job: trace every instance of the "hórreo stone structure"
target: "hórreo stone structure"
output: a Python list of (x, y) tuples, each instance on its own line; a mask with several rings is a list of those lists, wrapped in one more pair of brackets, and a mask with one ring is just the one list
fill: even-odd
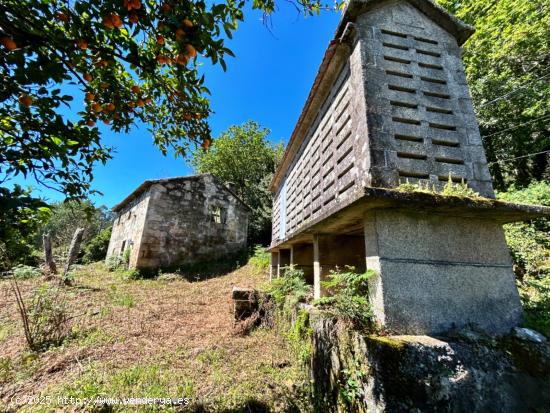
[[(308, 98), (271, 185), (273, 204), (272, 276), (280, 275), (285, 265), (293, 264), (302, 269), (313, 284), (316, 298), (324, 294), (320, 284), (334, 268), (350, 265), (361, 271), (373, 268), (377, 273), (370, 286), (370, 297), (376, 317), (389, 331), (400, 334), (434, 334), (472, 323), (493, 333), (505, 332), (520, 321), (522, 311), (502, 227), (503, 223), (548, 215), (548, 208), (495, 202), (491, 179), (461, 59), (461, 46), (475, 30), (429, 0), (351, 0), (347, 5), (334, 37), (326, 52)], [(476, 200), (421, 193), (404, 193), (394, 189), (402, 183), (421, 183), (441, 189), (449, 180), (465, 183), (485, 198)]]
[(198, 262), (220, 258), (226, 255), (239, 252), (246, 247), (249, 208), (233, 191), (210, 174), (153, 180), (147, 180), (113, 209), (116, 215), (106, 258), (123, 255), (126, 250), (130, 250), (129, 268), (154, 270), (160, 268), (173, 268)]

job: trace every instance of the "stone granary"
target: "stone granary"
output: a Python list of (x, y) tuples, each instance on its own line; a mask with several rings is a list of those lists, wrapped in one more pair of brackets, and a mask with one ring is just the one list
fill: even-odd
[[(522, 311), (502, 227), (503, 223), (549, 214), (547, 208), (495, 202), (491, 179), (461, 60), (461, 46), (475, 30), (429, 0), (351, 0), (347, 5), (334, 37), (328, 47), (308, 98), (271, 185), (273, 201), (272, 276), (280, 275), (284, 266), (293, 264), (302, 269), (313, 284), (316, 298), (324, 294), (321, 283), (334, 268), (350, 265), (361, 271), (372, 269), (377, 272), (370, 285), (370, 298), (376, 318), (390, 331), (401, 334), (434, 334), (471, 323), (497, 334), (506, 331), (520, 321)], [(487, 199), (479, 201), (421, 193), (405, 193), (394, 189), (402, 183), (421, 183), (440, 188), (449, 180), (463, 182)]]
[(129, 267), (140, 269), (176, 268), (180, 266), (218, 258), (240, 251), (246, 247), (249, 207), (228, 187), (209, 174), (154, 180), (147, 180), (113, 209), (116, 215), (106, 258), (123, 254), (125, 250), (130, 250)]

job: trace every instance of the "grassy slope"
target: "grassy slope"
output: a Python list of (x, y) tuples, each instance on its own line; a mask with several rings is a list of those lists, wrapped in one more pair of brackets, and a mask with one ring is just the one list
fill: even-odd
[[(302, 380), (297, 366), (283, 338), (275, 330), (259, 330), (244, 338), (234, 335), (230, 292), (233, 285), (244, 287), (258, 287), (266, 278), (247, 266), (219, 277), (197, 282), (148, 280), (126, 281), (117, 273), (108, 273), (98, 264), (79, 269), (74, 286), (66, 288), (71, 314), (80, 316), (73, 319), (73, 336), (59, 346), (40, 354), (29, 353), (25, 348), (24, 338), (8, 282), (0, 280), (0, 411), (8, 407), (31, 411), (52, 411), (53, 405), (17, 406), (9, 401), (15, 396), (88, 397), (191, 397), (193, 401), (185, 411), (235, 411), (261, 411), (262, 407), (280, 411), (291, 403), (293, 384)], [(20, 282), (25, 296), (43, 281), (36, 279)], [(75, 409), (69, 405), (62, 410)], [(120, 407), (114, 411), (127, 411)]]

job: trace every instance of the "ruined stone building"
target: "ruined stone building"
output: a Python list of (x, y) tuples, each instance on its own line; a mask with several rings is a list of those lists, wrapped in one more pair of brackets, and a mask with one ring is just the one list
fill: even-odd
[(113, 209), (116, 214), (106, 259), (112, 256), (123, 255), (125, 250), (130, 250), (129, 267), (143, 269), (176, 268), (183, 265), (220, 258), (225, 255), (238, 252), (246, 247), (249, 209), (233, 191), (210, 174), (145, 181)]
[[(378, 274), (371, 281), (370, 298), (376, 318), (392, 332), (414, 334), (436, 333), (472, 323), (490, 331), (502, 332), (517, 324), (521, 316), (521, 307), (502, 227), (503, 223), (549, 213), (548, 209), (495, 202), (491, 179), (461, 59), (461, 46), (475, 30), (429, 0), (351, 0), (326, 51), (314, 83), (271, 185), (273, 200), (272, 276), (280, 275), (284, 266), (292, 263), (302, 269), (314, 287), (316, 298), (324, 294), (320, 283), (334, 268), (352, 264), (358, 272), (373, 268)], [(454, 182), (464, 182), (488, 200), (475, 202), (453, 197), (395, 191), (401, 183), (422, 183), (441, 188), (450, 178)]]

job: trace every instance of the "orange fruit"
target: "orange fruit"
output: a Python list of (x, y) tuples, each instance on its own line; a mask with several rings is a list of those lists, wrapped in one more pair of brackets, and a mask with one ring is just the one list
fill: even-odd
[(185, 32), (182, 28), (178, 28), (175, 33), (176, 40), (179, 41), (185, 36)]
[(127, 103), (130, 108), (136, 107), (135, 106), (135, 102), (131, 101), (130, 101)]
[(110, 112), (113, 112), (116, 108), (114, 104), (113, 103), (109, 103), (107, 104), (106, 104), (104, 108), (106, 108), (104, 109)]
[(189, 29), (193, 27), (193, 23), (188, 19), (184, 19), (182, 22), (182, 24), (185, 28)]
[(76, 41), (77, 46), (80, 48), (84, 50), (88, 48), (88, 43), (87, 41), (83, 39), (80, 39)]
[(109, 86), (110, 85), (106, 82), (101, 82), (100, 87), (103, 89), (107, 89)]
[(189, 61), (189, 57), (183, 53), (179, 53), (176, 59), (176, 61), (179, 65), (183, 65), (183, 66), (187, 65), (188, 61)]
[(90, 92), (87, 92), (85, 96), (85, 100), (90, 102), (94, 100), (95, 98), (94, 94)]
[(159, 64), (164, 65), (162, 64), (166, 64), (167, 60), (166, 62), (166, 57), (162, 55), (158, 55), (156, 60), (157, 60)]
[(130, 0), (129, 3), (133, 8), (134, 9), (138, 10), (139, 9), (142, 7), (140, 0)]
[(131, 87), (131, 91), (136, 94), (140, 93), (140, 87), (137, 85), (135, 85)]
[(139, 99), (136, 100), (136, 105), (139, 107), (143, 107), (145, 104), (143, 100), (139, 98)]
[(1, 44), (9, 50), (11, 51), (17, 48), (16, 42), (12, 39), (8, 37), (1, 37), (0, 40), (0, 44)]
[(211, 144), (211, 140), (207, 138), (203, 140), (202, 145), (201, 144), (202, 149), (206, 151), (209, 147)]
[(167, 13), (171, 11), (172, 7), (168, 3), (164, 3), (161, 7), (162, 12), (166, 14)]
[(95, 122), (92, 120), (88, 120), (87, 122), (87, 126), (91, 127), (95, 126)]
[(129, 17), (129, 21), (134, 24), (138, 22), (139, 20), (139, 19), (138, 15), (134, 13), (130, 13)]
[(152, 103), (152, 99), (150, 98), (146, 98), (145, 103), (148, 104)]
[(111, 16), (111, 20), (114, 26), (118, 28), (122, 26), (122, 21), (120, 17), (117, 13), (112, 13)]
[(187, 54), (193, 58), (194, 58), (197, 56), (197, 52), (195, 48), (190, 44), (186, 44), (185, 46), (185, 50)]
[(157, 27), (157, 28), (159, 31), (163, 31), (166, 27), (166, 24), (164, 22), (160, 22)]
[(110, 15), (103, 17), (103, 23), (104, 27), (109, 28), (107, 29), (112, 29), (114, 28), (114, 24), (111, 15)]
[(18, 99), (19, 103), (24, 106), (27, 107), (31, 106), (32, 102), (32, 99), (29, 95), (25, 94), (21, 94)]
[(157, 38), (157, 43), (160, 45), (164, 45), (165, 41), (164, 37), (162, 35), (158, 35)]
[(57, 20), (65, 22), (68, 21), (68, 17), (64, 12), (58, 11), (57, 13), (56, 11), (55, 17)]
[(83, 77), (84, 79), (85, 80), (89, 82), (93, 80), (93, 78), (91, 74), (89, 73), (85, 73)]
[(110, 121), (109, 119), (104, 119), (103, 122), (104, 124), (109, 125)]
[(99, 113), (103, 111), (103, 107), (99, 103), (95, 102), (97, 103), (92, 104), (92, 110), (97, 113)]

